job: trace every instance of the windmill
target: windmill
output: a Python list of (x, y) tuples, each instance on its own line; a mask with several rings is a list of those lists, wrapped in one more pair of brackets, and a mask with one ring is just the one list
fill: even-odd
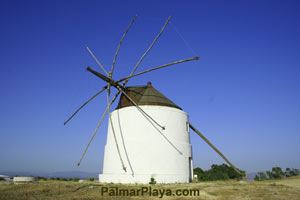
[[(128, 81), (132, 78), (152, 71), (186, 62), (198, 60), (199, 57), (191, 58), (177, 61), (152, 68), (143, 72), (135, 73), (140, 64), (162, 34), (170, 20), (171, 16), (167, 20), (159, 33), (137, 63), (129, 76), (123, 78), (118, 80), (113, 80), (113, 73), (117, 57), (122, 43), (125, 37), (137, 16), (135, 16), (131, 21), (120, 41), (115, 54), (111, 69), (108, 73), (87, 45), (86, 47), (88, 51), (103, 71), (104, 74), (87, 67), (88, 71), (105, 81), (106, 85), (75, 111), (67, 120), (64, 124), (65, 125), (87, 104), (102, 92), (107, 91), (107, 106), (82, 155), (78, 163), (79, 166), (86, 153), (106, 114), (108, 113), (108, 133), (104, 156), (103, 169), (103, 174), (99, 174), (99, 181), (104, 182), (139, 183), (148, 183), (150, 178), (154, 178), (159, 182), (189, 182), (193, 176), (193, 171), (192, 148), (190, 142), (189, 130), (192, 129), (220, 155), (235, 171), (241, 174), (241, 172), (230, 163), (228, 159), (193, 126), (189, 123), (188, 116), (182, 109), (154, 88), (150, 82), (145, 86), (141, 86), (125, 87)], [(112, 113), (110, 107), (121, 93), (121, 96), (117, 107)], [(111, 87), (117, 88), (117, 91), (110, 101)]]

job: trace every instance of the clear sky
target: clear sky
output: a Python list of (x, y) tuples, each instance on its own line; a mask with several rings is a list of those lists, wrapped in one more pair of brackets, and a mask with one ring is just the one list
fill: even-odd
[[(170, 23), (161, 37), (142, 63), (138, 71), (143, 71), (151, 67), (182, 59), (199, 56), (200, 60), (175, 66), (131, 79), (127, 85), (143, 85), (152, 80), (153, 86), (178, 105), (189, 114), (190, 121), (238, 167), (249, 172), (269, 170), (274, 166), (300, 168), (300, 60), (300, 1), (111, 1), (31, 1), (1, 0), (0, 5), (0, 138), (0, 171), (44, 171), (48, 172), (77, 170), (94, 172), (102, 170), (103, 152), (106, 140), (107, 118), (94, 139), (80, 168), (76, 165), (106, 105), (105, 94), (99, 96), (75, 117), (66, 127), (62, 123), (86, 100), (99, 90), (104, 84), (101, 80), (85, 70), (87, 65), (101, 71), (85, 48), (87, 44), (105, 67), (109, 70), (118, 44), (132, 17), (139, 14), (123, 43), (115, 68), (114, 78), (121, 78), (129, 74), (133, 67), (158, 33), (168, 17), (173, 16)], [(205, 143), (193, 132), (191, 136), (195, 165), (207, 170), (214, 163), (220, 164), (224, 161)]]

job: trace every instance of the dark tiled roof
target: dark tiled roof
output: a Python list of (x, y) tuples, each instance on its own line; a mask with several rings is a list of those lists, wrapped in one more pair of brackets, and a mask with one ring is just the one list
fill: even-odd
[[(138, 105), (155, 105), (173, 107), (182, 110), (182, 109), (161, 93), (159, 91), (152, 87), (151, 83), (147, 83), (149, 84), (146, 86), (142, 86), (126, 87), (126, 92), (131, 99)], [(119, 109), (124, 107), (133, 106), (133, 105), (127, 97), (123, 94), (122, 94), (118, 105), (116, 109)]]

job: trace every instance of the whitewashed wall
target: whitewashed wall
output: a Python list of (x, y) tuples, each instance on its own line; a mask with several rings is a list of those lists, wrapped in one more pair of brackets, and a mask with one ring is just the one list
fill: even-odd
[(127, 173), (122, 169), (122, 165), (117, 150), (111, 126), (109, 123), (107, 141), (105, 148), (103, 167), (103, 173), (99, 175), (99, 182), (129, 183), (148, 183), (152, 177), (158, 182), (164, 183), (185, 182), (189, 182), (193, 176), (192, 171), (192, 151), (190, 141), (188, 122), (188, 115), (184, 112), (176, 108), (160, 106), (141, 106), (141, 108), (160, 124), (166, 127), (164, 131), (149, 119), (145, 118), (141, 112), (135, 107), (132, 106), (112, 111), (112, 119), (113, 125), (119, 146), (122, 158), (126, 167)]

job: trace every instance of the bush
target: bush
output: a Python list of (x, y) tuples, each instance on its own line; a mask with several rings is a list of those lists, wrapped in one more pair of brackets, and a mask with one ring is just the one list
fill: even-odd
[(285, 174), (280, 167), (274, 167), (273, 166), (272, 171), (266, 171), (267, 175), (268, 175), (268, 179), (280, 179), (286, 176), (285, 175)]
[[(264, 172), (260, 172), (255, 176), (254, 180), (260, 181), (274, 179), (280, 179), (286, 177), (296, 176), (300, 174), (300, 171), (298, 169), (294, 169), (286, 168), (286, 170), (284, 173), (280, 167), (274, 167), (273, 166), (272, 171), (266, 171), (266, 174)], [(267, 176), (265, 175), (267, 174)]]
[(286, 176), (285, 175), (285, 174), (280, 167), (273, 167), (272, 170), (273, 178), (276, 179), (280, 179)]
[(47, 180), (47, 178), (39, 176), (36, 178), (39, 180)]
[(265, 173), (263, 172), (258, 172), (255, 177), (254, 180), (258, 181), (262, 181), (267, 180), (267, 177)]
[(300, 174), (300, 171), (297, 169), (296, 169), (292, 168), (294, 169), (286, 168), (285, 176), (288, 177), (292, 176), (296, 176)]
[(267, 177), (265, 173), (263, 172), (259, 172), (258, 174), (259, 176), (261, 181), (267, 180)]
[(94, 177), (90, 177), (89, 179), (90, 181), (94, 181), (96, 179)]
[(150, 182), (148, 183), (150, 184), (154, 184), (152, 185), (156, 184), (156, 182), (154, 178), (151, 178)]
[(271, 171), (266, 171), (267, 176), (268, 174), (268, 179), (274, 179), (273, 175)]
[[(200, 168), (195, 168), (194, 170), (194, 174), (196, 174), (198, 179), (198, 181), (205, 181), (224, 180), (232, 179), (241, 180), (242, 178), (242, 176), (236, 172), (233, 168), (225, 164), (219, 165), (213, 164), (212, 166), (211, 164), (211, 169), (204, 171)], [(245, 174), (245, 171), (240, 171)]]
[(76, 177), (72, 180), (78, 182), (80, 179), (81, 178)]

